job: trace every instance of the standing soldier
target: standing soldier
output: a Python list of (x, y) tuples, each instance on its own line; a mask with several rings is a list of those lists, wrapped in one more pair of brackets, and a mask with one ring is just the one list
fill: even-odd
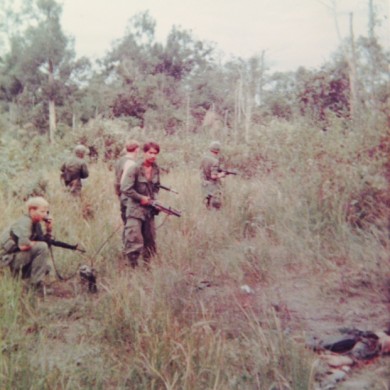
[(124, 233), (125, 247), (125, 252), (130, 264), (134, 269), (138, 264), (138, 260), (141, 255), (147, 264), (156, 252), (156, 233), (154, 216), (156, 215), (156, 211), (150, 204), (155, 198), (159, 190), (160, 182), (159, 166), (155, 163), (160, 150), (160, 146), (154, 142), (148, 142), (143, 147), (144, 156), (143, 161), (138, 163), (129, 169), (126, 173), (120, 188), (121, 194), (124, 198), (126, 202), (126, 221)]
[(225, 177), (226, 173), (221, 170), (221, 168), (219, 156), (221, 148), (221, 144), (217, 141), (213, 141), (209, 147), (209, 153), (205, 154), (202, 160), (200, 170), (201, 168), (202, 191), (205, 203), (208, 209), (220, 209), (222, 205), (222, 183), (221, 178)]
[(120, 203), (120, 207), (121, 217), (124, 224), (126, 223), (126, 198), (121, 196), (120, 186), (123, 181), (126, 173), (129, 168), (136, 164), (137, 156), (138, 158), (139, 146), (140, 146), (138, 141), (131, 139), (127, 139), (125, 146), (126, 153), (116, 162), (115, 167), (115, 180), (114, 184), (115, 192), (119, 199)]
[(69, 158), (61, 167), (61, 179), (72, 194), (79, 195), (81, 191), (82, 185), (81, 179), (86, 179), (89, 175), (88, 167), (84, 159), (85, 154), (88, 149), (83, 145), (77, 145), (74, 150), (75, 155)]
[[(2, 233), (0, 240), (0, 264), (3, 266), (9, 265), (12, 274), (19, 275), (24, 279), (29, 278), (30, 286), (34, 289), (39, 290), (43, 293), (43, 278), (51, 271), (48, 262), (50, 254), (48, 244), (42, 241), (46, 238), (51, 238), (52, 224), (52, 220), (48, 218), (49, 204), (43, 197), (34, 197), (27, 200), (26, 204), (27, 208), (27, 214), (22, 216)], [(40, 222), (45, 221), (45, 233), (44, 235)]]

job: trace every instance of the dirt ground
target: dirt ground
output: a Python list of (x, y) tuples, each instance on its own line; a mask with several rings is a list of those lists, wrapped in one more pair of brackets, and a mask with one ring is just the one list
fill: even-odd
[[(265, 298), (274, 309), (282, 323), (282, 327), (291, 336), (299, 340), (299, 335), (305, 334), (303, 342), (307, 345), (314, 345), (322, 341), (346, 338), (341, 331), (345, 329), (358, 329), (364, 331), (390, 331), (390, 274), (383, 276), (369, 274), (364, 268), (350, 272), (347, 266), (339, 266), (334, 270), (316, 274), (289, 267), (285, 269), (285, 274), (281, 273), (281, 279), (271, 281), (265, 284), (253, 284), (252, 293), (243, 298), (247, 300), (245, 304), (255, 306)], [(330, 385), (323, 387), (318, 385), (318, 389), (369, 390), (390, 388), (390, 356), (386, 354), (370, 360), (357, 360), (344, 379), (334, 387)], [(251, 287), (251, 281), (249, 276), (247, 285)]]
[[(372, 275), (363, 268), (352, 271), (345, 265), (338, 265), (334, 270), (315, 273), (290, 265), (273, 276), (271, 275), (265, 278), (260, 278), (250, 272), (245, 274), (242, 285), (238, 286), (222, 277), (218, 280), (205, 280), (193, 274), (189, 275), (184, 284), (191, 289), (196, 298), (200, 298), (219, 317), (221, 326), (227, 326), (226, 332), (240, 331), (227, 324), (244, 324), (243, 309), (257, 314), (260, 319), (264, 313), (273, 311), (278, 319), (285, 334), (306, 345), (316, 342), (342, 336), (340, 330), (344, 328), (366, 331), (390, 331), (390, 275)], [(382, 355), (374, 359), (356, 362), (346, 376), (334, 387), (319, 386), (315, 389), (369, 390), (390, 388), (390, 355)], [(54, 294), (45, 300), (44, 305), (58, 304), (58, 299), (71, 300), (77, 292), (86, 293), (86, 288), (74, 280), (70, 283), (55, 283)], [(102, 288), (95, 298), (104, 293)]]

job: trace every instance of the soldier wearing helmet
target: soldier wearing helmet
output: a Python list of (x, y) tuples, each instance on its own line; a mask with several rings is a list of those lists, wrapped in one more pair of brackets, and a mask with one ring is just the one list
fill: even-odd
[(222, 183), (221, 179), (226, 176), (225, 172), (221, 172), (220, 158), (221, 144), (217, 141), (213, 141), (209, 146), (209, 152), (204, 155), (200, 167), (201, 172), (202, 190), (204, 201), (208, 209), (220, 209), (222, 205)]
[(87, 149), (84, 145), (77, 145), (74, 150), (74, 155), (64, 162), (61, 167), (61, 179), (70, 192), (75, 195), (79, 195), (81, 193), (82, 185), (82, 179), (86, 179), (89, 175), (88, 168), (84, 158), (86, 153)]

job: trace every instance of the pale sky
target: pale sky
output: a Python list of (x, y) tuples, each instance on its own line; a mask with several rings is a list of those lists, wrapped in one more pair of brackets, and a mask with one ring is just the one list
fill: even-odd
[[(212, 42), (228, 56), (238, 56), (246, 59), (265, 50), (265, 57), (270, 69), (283, 71), (294, 70), (301, 65), (307, 68), (319, 68), (336, 49), (339, 43), (333, 10), (325, 5), (337, 4), (337, 17), (341, 35), (344, 39), (349, 33), (349, 13), (353, 11), (355, 36), (362, 35), (367, 36), (368, 16), (368, 0), (63, 0), (63, 28), (66, 33), (75, 37), (77, 56), (86, 56), (92, 59), (102, 57), (110, 48), (112, 41), (123, 37), (128, 20), (137, 13), (148, 10), (151, 16), (156, 22), (156, 40), (163, 42), (173, 25), (191, 31), (195, 39)], [(376, 30), (383, 47), (390, 48), (390, 0), (374, 0), (382, 26)]]

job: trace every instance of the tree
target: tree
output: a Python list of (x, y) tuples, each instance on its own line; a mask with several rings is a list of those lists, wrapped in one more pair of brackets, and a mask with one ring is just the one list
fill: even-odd
[(187, 105), (189, 97), (188, 92), (193, 79), (200, 73), (207, 63), (212, 51), (210, 46), (200, 41), (195, 40), (189, 32), (173, 27), (168, 36), (165, 45), (155, 42), (154, 34), (155, 22), (150, 16), (148, 12), (143, 12), (130, 19), (125, 36), (116, 42), (113, 48), (104, 59), (104, 75), (106, 82), (114, 90), (113, 99), (109, 104), (112, 108), (111, 112), (114, 117), (125, 117), (130, 123), (146, 127), (163, 127), (166, 131), (171, 132), (186, 121)]
[(297, 71), (297, 98), (301, 114), (306, 116), (324, 128), (326, 128), (328, 116), (329, 112), (341, 118), (349, 118), (350, 91), (349, 86), (349, 80), (345, 62), (342, 60), (339, 62), (326, 64), (318, 71), (308, 71), (302, 68)]
[(3, 92), (3, 96), (9, 101), (23, 107), (23, 110), (30, 109), (29, 114), (37, 113), (36, 118), (38, 127), (47, 127), (42, 118), (48, 118), (49, 124), (49, 139), (53, 143), (56, 126), (56, 105), (63, 104), (67, 97), (69, 87), (73, 82), (73, 89), (77, 87), (72, 77), (72, 73), (88, 66), (88, 61), (82, 60), (77, 63), (74, 62), (75, 54), (73, 48), (73, 40), (64, 35), (60, 24), (61, 6), (54, 0), (38, 0), (31, 2), (26, 0), (19, 19), (22, 26), (29, 26), (22, 31), (15, 32), (10, 39), (10, 52), (4, 57), (3, 68), (3, 77), (0, 88)]

